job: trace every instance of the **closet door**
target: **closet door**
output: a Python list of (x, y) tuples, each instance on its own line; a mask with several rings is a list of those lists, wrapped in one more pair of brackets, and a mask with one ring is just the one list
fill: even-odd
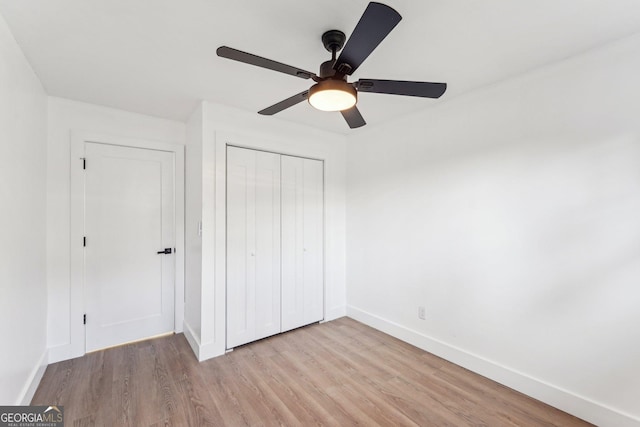
[(282, 332), (323, 320), (324, 304), (323, 289), (324, 285), (323, 272), (323, 165), (321, 161), (288, 156), (282, 156), (281, 164), (282, 196)]
[(258, 151), (233, 147), (228, 147), (227, 156), (227, 348), (231, 348), (281, 332), (280, 315), (280, 268), (281, 264), (280, 251), (281, 232), (280, 227), (280, 155)]

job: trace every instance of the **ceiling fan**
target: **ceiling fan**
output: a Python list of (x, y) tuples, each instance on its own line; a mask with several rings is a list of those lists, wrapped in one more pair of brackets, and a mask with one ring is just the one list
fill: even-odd
[[(273, 115), (307, 99), (312, 106), (322, 111), (340, 111), (350, 128), (357, 128), (366, 124), (356, 105), (359, 92), (368, 92), (430, 98), (438, 98), (446, 91), (447, 83), (368, 79), (360, 79), (350, 84), (347, 79), (364, 61), (401, 20), (400, 14), (390, 7), (380, 3), (370, 2), (347, 42), (344, 32), (337, 30), (326, 31), (322, 36), (323, 45), (332, 55), (331, 60), (324, 62), (320, 65), (319, 75), (308, 71), (225, 46), (217, 48), (218, 56), (280, 72), (304, 79), (311, 79), (316, 82), (311, 88), (286, 99), (260, 111), (261, 115)], [(336, 53), (342, 50), (340, 56), (336, 58)]]

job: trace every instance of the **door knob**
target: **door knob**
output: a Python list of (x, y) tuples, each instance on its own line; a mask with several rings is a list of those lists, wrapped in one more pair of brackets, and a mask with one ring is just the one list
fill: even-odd
[(171, 254), (172, 252), (172, 248), (165, 248), (164, 250), (156, 252), (158, 253), (156, 254)]

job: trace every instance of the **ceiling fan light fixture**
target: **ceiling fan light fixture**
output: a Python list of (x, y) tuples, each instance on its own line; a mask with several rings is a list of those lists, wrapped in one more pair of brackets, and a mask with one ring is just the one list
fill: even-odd
[(323, 34), (321, 40), (327, 51), (331, 52), (331, 59), (322, 63), (318, 74), (262, 57), (225, 46), (220, 46), (216, 52), (218, 56), (240, 62), (316, 82), (312, 87), (259, 111), (261, 115), (273, 115), (302, 102), (307, 99), (311, 106), (322, 111), (340, 111), (350, 129), (358, 128), (367, 124), (356, 106), (358, 92), (364, 92), (438, 99), (446, 91), (447, 83), (439, 83), (416, 81), (364, 79), (349, 83), (348, 79), (390, 33), (402, 19), (401, 15), (391, 7), (373, 0), (368, 5), (348, 40), (341, 30), (329, 30)]
[(356, 89), (345, 81), (329, 79), (320, 82), (316, 84), (309, 89), (308, 102), (315, 108), (322, 111), (341, 111), (349, 109), (355, 105), (357, 101), (357, 93)]

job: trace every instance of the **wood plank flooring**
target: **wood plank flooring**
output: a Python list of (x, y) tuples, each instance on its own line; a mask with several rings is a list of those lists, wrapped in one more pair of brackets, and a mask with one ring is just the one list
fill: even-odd
[(273, 425), (296, 426), (326, 425), (339, 426), (589, 426), (585, 422), (348, 318), (342, 318), (335, 321), (306, 327), (244, 346), (224, 356), (198, 363), (183, 335), (176, 335), (113, 348), (49, 366), (32, 401), (34, 405), (64, 405), (66, 426), (269, 426)]

